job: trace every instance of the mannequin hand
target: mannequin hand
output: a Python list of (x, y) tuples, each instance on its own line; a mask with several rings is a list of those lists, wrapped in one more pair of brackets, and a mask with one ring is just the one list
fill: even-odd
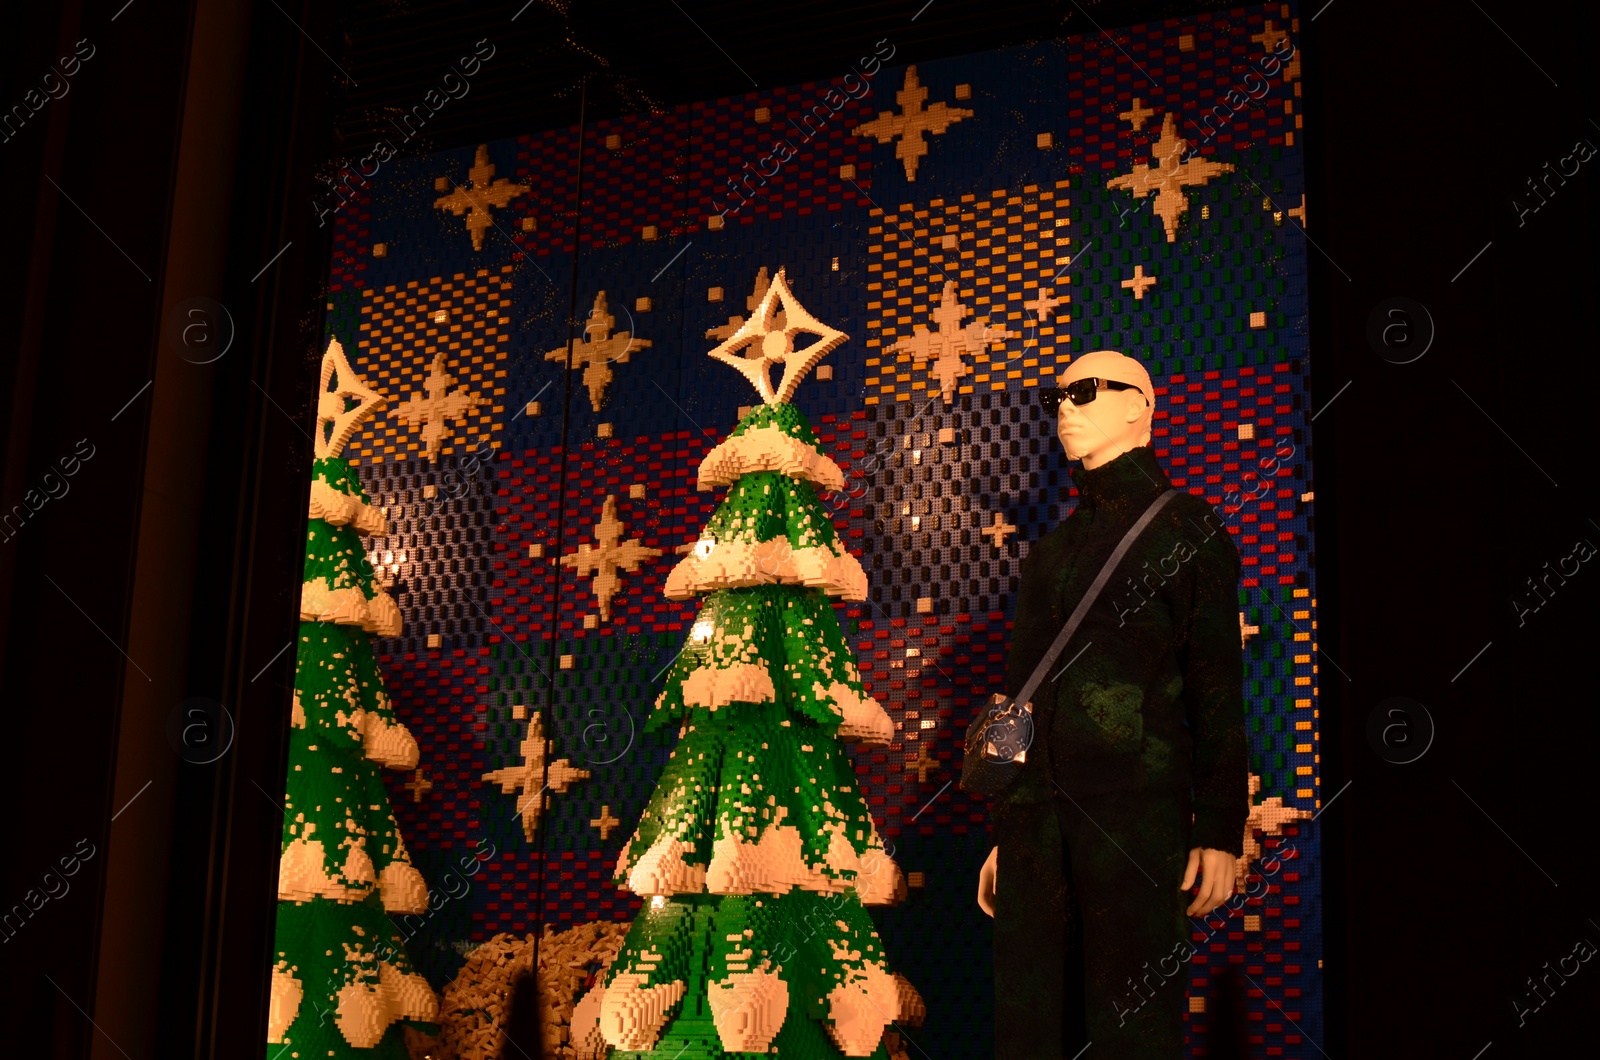
[(977, 899), (981, 909), (992, 918), (995, 914), (994, 898), (997, 872), (997, 860), (998, 846), (993, 847), (980, 871)]
[(1179, 890), (1186, 891), (1194, 885), (1197, 867), (1200, 871), (1201, 886), (1197, 895), (1186, 911), (1189, 916), (1205, 915), (1223, 903), (1233, 893), (1237, 858), (1228, 852), (1209, 848), (1193, 848), (1189, 853), (1186, 871)]

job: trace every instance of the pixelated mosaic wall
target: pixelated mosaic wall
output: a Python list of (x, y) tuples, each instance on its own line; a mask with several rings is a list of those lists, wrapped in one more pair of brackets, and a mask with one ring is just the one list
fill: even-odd
[[(1300, 63), (1295, 9), (1275, 4), (905, 67), (872, 42), (883, 59), (831, 80), (396, 161), (338, 212), (325, 327), (389, 404), (347, 449), (392, 531), (370, 542), (405, 615), (405, 635), (378, 645), (397, 709), (423, 748), (418, 772), (390, 777), (392, 799), (417, 867), (450, 898), (412, 927), (411, 955), (438, 986), (491, 935), (634, 917), (641, 900), (612, 886), (609, 876), (676, 737), (640, 731), (695, 606), (662, 598), (663, 580), (721, 496), (694, 488), (698, 461), (759, 398), (741, 376), (704, 355), (748, 308), (761, 271), (784, 268), (801, 303), (851, 339), (802, 384), (795, 399), (850, 480), (830, 501), (841, 537), (869, 574), (870, 599), (836, 606), (866, 684), (897, 723), (892, 746), (851, 751), (878, 825), (913, 884), (907, 902), (874, 913), (892, 964), (921, 990), (929, 1018), (913, 1035), (946, 1057), (991, 1055), (990, 923), (974, 903), (977, 871), (990, 846), (985, 806), (956, 787), (965, 725), (985, 696), (1001, 687), (1021, 556), (1075, 504), (1064, 454), (1032, 395), (1078, 352), (1113, 347), (1143, 360), (1158, 387), (1154, 448), (1176, 486), (1204, 496), (1225, 513), (1244, 562), (1240, 599), (1260, 849), (1271, 862), (1267, 888), (1215, 931), (1197, 934), (1190, 986), (1190, 1030), (1203, 1028), (1209, 972), (1231, 963), (1245, 974), (1252, 1056), (1314, 1057), (1322, 1032), (1319, 737)], [(591, 774), (550, 795), (530, 843), (511, 794), (483, 774), (524, 763), (524, 743), (553, 668), (552, 754)], [(661, 552), (624, 575), (603, 620), (592, 580), (558, 561), (594, 541), (608, 495), (627, 539)], [(925, 88), (923, 155), (871, 134), (903, 130), (908, 76)], [(414, 411), (463, 391), (483, 398), (428, 440)], [(947, 326), (975, 338), (954, 362), (916, 356)], [(570, 377), (563, 367), (574, 274), (580, 339)], [(470, 850), (488, 859), (467, 885), (446, 875)], [(1161, 194), (1139, 177), (1157, 159), (1176, 171)], [(581, 142), (584, 201), (572, 201)]]

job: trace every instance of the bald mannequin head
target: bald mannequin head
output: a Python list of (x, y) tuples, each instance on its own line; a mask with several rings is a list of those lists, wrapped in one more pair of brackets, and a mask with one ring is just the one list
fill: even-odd
[(1069, 459), (1081, 459), (1086, 470), (1098, 467), (1132, 449), (1150, 443), (1155, 394), (1148, 373), (1139, 362), (1116, 351), (1100, 350), (1075, 358), (1058, 376), (1057, 385), (1062, 387), (1079, 379), (1092, 378), (1130, 384), (1138, 389), (1099, 389), (1094, 400), (1080, 407), (1063, 398), (1057, 413), (1057, 432)]

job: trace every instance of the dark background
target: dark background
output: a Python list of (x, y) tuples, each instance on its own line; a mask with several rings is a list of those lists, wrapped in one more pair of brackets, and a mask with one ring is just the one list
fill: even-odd
[[(9, 726), (10, 849), (0, 863), (0, 911), (7, 910), (66, 856), (80, 858), (64, 892), (0, 946), (0, 1011), (10, 1054), (43, 1057), (262, 1056), (281, 784), (291, 655), (273, 655), (295, 635), (312, 387), (329, 235), (308, 206), (317, 178), (362, 155), (386, 119), (422, 97), (465, 39), (492, 38), (497, 58), (406, 147), (418, 153), (591, 119), (831, 75), (861, 40), (891, 35), (903, 63), (1225, 6), (1143, 3), (726, 3), (462, 3), (112, 0), (8, 9), (0, 54), (0, 107), (9, 112), (80, 39), (95, 49), (56, 98), (0, 145), (1, 516), (76, 454), (70, 488), (0, 540), (0, 707)], [(1589, 14), (1557, 5), (1313, 2), (1301, 8), (1313, 298), (1311, 318), (1317, 425), (1323, 798), (1326, 806), (1328, 1038), (1313, 1047), (1329, 1057), (1546, 1055), (1588, 1041), (1600, 963), (1529, 993), (1581, 939), (1600, 948), (1590, 797), (1596, 749), (1596, 564), (1529, 591), (1583, 539), (1600, 544), (1589, 414), (1595, 391), (1596, 157), (1552, 178), (1580, 138), (1600, 146)], [(1398, 695), (1422, 704), (1437, 731), (1424, 757), (1408, 766), (1384, 762), (1367, 737), (1373, 708)], [(235, 327), (229, 352), (206, 365), (161, 336), (170, 311), (196, 295), (225, 305)], [(180, 762), (167, 726), (191, 696), (226, 703), (237, 729), (213, 765)], [(1413, 309), (1381, 357), (1366, 334), (1374, 307), (1395, 296), (1421, 303), (1433, 329)]]

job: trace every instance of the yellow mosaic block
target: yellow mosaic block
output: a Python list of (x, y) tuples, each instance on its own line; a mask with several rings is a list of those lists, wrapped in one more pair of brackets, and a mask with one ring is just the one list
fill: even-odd
[[(1072, 254), (1068, 179), (1047, 184), (903, 204), (896, 209), (873, 209), (867, 235), (867, 347), (884, 355), (867, 360), (874, 373), (864, 380), (863, 404), (926, 399), (930, 366), (916, 363), (912, 354), (895, 349), (897, 344), (932, 326), (946, 280), (956, 282), (959, 301), (973, 311), (968, 321), (981, 318), (1018, 336), (968, 358), (971, 375), (963, 375), (955, 393), (1053, 384), (1057, 372), (1071, 357), (1065, 325), (1070, 323), (1071, 275), (1062, 273)], [(1049, 312), (1037, 311), (1042, 298), (1048, 300)]]
[(500, 447), (505, 389), (494, 384), (504, 379), (511, 337), (512, 265), (490, 268), (362, 291), (359, 327), (350, 367), (390, 400), (348, 443), (344, 452), (354, 466), (422, 456), (419, 432), (395, 413), (415, 394), (422, 393), (435, 357), (444, 352), (444, 369), (460, 385), (490, 400), (464, 418), (451, 420), (440, 451), (444, 456)]

